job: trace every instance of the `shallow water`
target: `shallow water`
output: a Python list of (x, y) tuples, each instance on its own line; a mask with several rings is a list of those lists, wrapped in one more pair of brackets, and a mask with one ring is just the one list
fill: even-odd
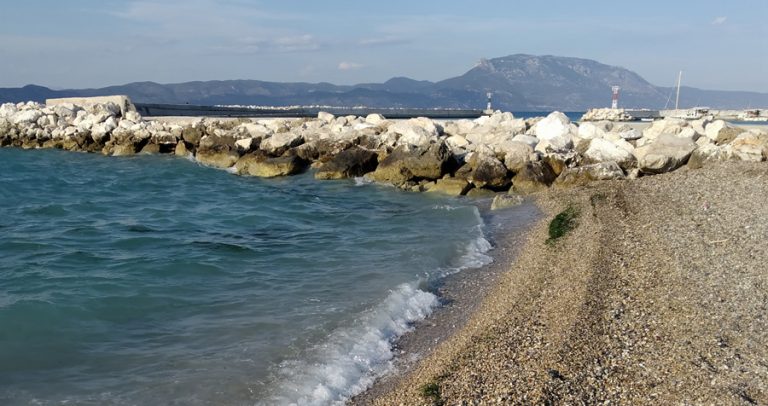
[(444, 274), (490, 262), (478, 209), (467, 201), (412, 193), (354, 181), (313, 181), (311, 174), (272, 180), (239, 177), (180, 158), (161, 156), (114, 158), (52, 150), (26, 151), (2, 148), (0, 158), (0, 404), (244, 404), (333, 404), (361, 390), (390, 365), (392, 341), (433, 310), (438, 301), (427, 288)]

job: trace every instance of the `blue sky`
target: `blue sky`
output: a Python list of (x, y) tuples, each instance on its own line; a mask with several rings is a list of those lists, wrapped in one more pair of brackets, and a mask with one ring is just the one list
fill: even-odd
[(32, 83), (55, 87), (98, 87), (144, 80), (164, 83), (221, 79), (256, 79), (274, 81), (325, 81), (340, 84), (383, 81), (396, 75), (425, 80), (439, 80), (462, 74), (480, 59), (519, 53), (584, 57), (632, 69), (654, 84), (672, 86), (680, 69), (684, 71), (684, 84), (699, 88), (768, 91), (768, 0), (698, 1), (491, 1), (349, 1), (145, 0), (57, 1), (29, 0), (6, 2), (0, 12), (0, 88)]

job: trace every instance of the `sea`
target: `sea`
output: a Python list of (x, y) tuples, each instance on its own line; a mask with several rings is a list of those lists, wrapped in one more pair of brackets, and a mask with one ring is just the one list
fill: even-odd
[(475, 271), (492, 261), (488, 226), (474, 200), (407, 192), (358, 179), (316, 182), (311, 173), (275, 180), (243, 177), (203, 166), (190, 159), (168, 156), (106, 157), (97, 154), (0, 148), (0, 405), (339, 405), (393, 368), (394, 341), (441, 306), (434, 288), (447, 275)]

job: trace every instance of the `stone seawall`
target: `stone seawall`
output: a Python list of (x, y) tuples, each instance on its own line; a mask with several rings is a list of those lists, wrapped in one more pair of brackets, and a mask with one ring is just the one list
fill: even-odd
[(658, 121), (641, 131), (628, 125), (606, 121), (585, 122), (578, 126), (560, 112), (525, 120), (500, 112), (475, 119), (440, 122), (425, 118), (394, 121), (377, 114), (339, 117), (321, 111), (316, 118), (288, 119), (245, 119), (223, 120), (207, 118), (190, 119), (180, 122), (144, 119), (136, 112), (114, 101), (68, 100), (46, 106), (31, 102), (0, 105), (0, 145), (27, 148), (56, 148), (118, 156), (153, 153), (192, 156), (205, 165), (229, 170), (240, 175), (267, 177), (294, 175), (313, 166), (317, 179), (337, 179), (364, 176), (374, 181), (389, 183), (406, 190), (444, 193), (454, 195), (474, 195), (507, 191), (520, 194), (535, 192), (553, 186), (578, 185), (597, 180), (624, 179), (672, 171), (684, 166), (701, 167), (709, 162), (729, 160), (764, 161), (768, 155), (768, 130), (742, 129), (719, 120), (704, 119), (692, 121), (670, 119)]

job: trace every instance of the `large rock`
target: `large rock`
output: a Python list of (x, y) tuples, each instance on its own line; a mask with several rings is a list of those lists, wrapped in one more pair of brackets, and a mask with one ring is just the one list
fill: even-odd
[(191, 125), (183, 128), (182, 133), (182, 139), (195, 149), (198, 146), (203, 136), (205, 136), (205, 130), (202, 125)]
[(540, 152), (543, 154), (552, 153), (566, 153), (570, 151), (574, 148), (574, 139), (569, 133), (561, 136), (544, 139), (540, 139), (539, 143), (535, 146), (535, 151)]
[(533, 136), (524, 134), (519, 134), (514, 137), (513, 137), (511, 141), (515, 142), (519, 142), (527, 144), (531, 146), (531, 148), (535, 148), (538, 144), (539, 143), (539, 139)]
[(479, 188), (483, 187), (496, 190), (509, 188), (510, 182), (509, 171), (495, 156), (481, 153), (473, 153), (470, 158), (468, 164), (472, 170), (468, 179), (474, 186)]
[(743, 129), (733, 126), (722, 120), (716, 120), (706, 125), (705, 130), (707, 137), (719, 145), (729, 143), (735, 139), (739, 135), (745, 131)]
[(552, 112), (545, 118), (537, 122), (532, 128), (534, 135), (540, 140), (551, 140), (564, 137), (578, 134), (578, 128), (570, 122), (570, 119), (564, 114), (560, 112)]
[(373, 180), (398, 184), (408, 181), (426, 179), (435, 180), (440, 178), (449, 171), (454, 163), (454, 159), (447, 146), (442, 140), (425, 148), (409, 148), (405, 146), (400, 146), (380, 162), (376, 170), (370, 176)]
[(504, 166), (509, 170), (513, 172), (517, 172), (519, 171), (532, 160), (531, 158), (534, 153), (533, 147), (526, 143), (515, 141), (509, 141), (511, 142), (504, 143), (498, 146), (498, 148), (504, 157)]
[(327, 124), (329, 124), (333, 122), (334, 121), (336, 117), (332, 114), (327, 112), (321, 111), (319, 111), (317, 117), (318, 119)]
[(694, 169), (697, 169), (703, 167), (712, 162), (726, 161), (727, 160), (733, 159), (733, 152), (731, 146), (729, 145), (718, 146), (714, 144), (705, 144), (699, 146), (691, 155), (687, 163), (687, 167)]
[(239, 154), (243, 155), (250, 152), (257, 150), (259, 148), (261, 141), (261, 137), (246, 137), (248, 138), (243, 138), (235, 141), (235, 146)]
[(642, 132), (643, 138), (650, 142), (655, 141), (661, 134), (679, 134), (688, 124), (684, 119), (666, 118), (664, 119), (655, 121), (647, 128)]
[(741, 160), (748, 161), (763, 161), (768, 159), (768, 133), (752, 130), (754, 131), (745, 132), (736, 137), (730, 145), (734, 156)]
[(198, 162), (207, 166), (224, 169), (232, 167), (238, 161), (239, 155), (236, 151), (227, 150), (223, 151), (209, 150), (198, 150), (195, 156)]
[(0, 118), (4, 118), (8, 119), (12, 118), (13, 114), (14, 116), (18, 110), (15, 104), (11, 103), (5, 103), (1, 105), (0, 106)]
[(522, 194), (527, 194), (537, 192), (541, 190), (546, 189), (554, 182), (557, 176), (547, 162), (538, 161), (536, 162), (530, 162), (512, 178), (513, 185), (512, 187), (515, 192)]
[(35, 109), (28, 110), (19, 111), (13, 115), (12, 120), (13, 123), (18, 125), (21, 124), (35, 124), (43, 115), (42, 111)]
[(519, 195), (515, 194), (498, 194), (494, 196), (491, 206), (491, 210), (498, 210), (521, 205), (524, 201), (523, 197)]
[(233, 166), (238, 159), (239, 155), (236, 149), (234, 136), (205, 135), (200, 141), (195, 156), (198, 161), (205, 165), (218, 168), (228, 168)]
[(578, 127), (578, 137), (583, 139), (590, 140), (596, 138), (604, 138), (606, 134), (610, 131), (612, 127), (612, 123), (604, 121), (600, 122), (585, 122), (581, 123)]
[(268, 178), (273, 177), (294, 175), (302, 172), (307, 166), (307, 162), (297, 156), (293, 155), (278, 157), (268, 157), (261, 153), (246, 154), (238, 160), (235, 165), (235, 169), (238, 174), (243, 175)]
[(268, 153), (272, 155), (281, 155), (289, 149), (300, 145), (304, 142), (303, 135), (291, 132), (284, 132), (280, 133), (276, 133), (261, 142), (260, 148)]
[(599, 138), (594, 138), (589, 142), (589, 146), (583, 154), (585, 159), (586, 163), (616, 162), (621, 168), (626, 169), (633, 167), (636, 163), (636, 159), (632, 152), (624, 148), (620, 147), (614, 143), (605, 139)]
[(570, 168), (566, 168), (555, 181), (555, 185), (560, 186), (567, 186), (582, 185), (593, 181), (604, 180), (612, 180), (625, 179), (626, 177), (620, 166), (615, 162), (602, 162), (594, 164)]
[(695, 143), (686, 138), (680, 138), (672, 134), (661, 134), (654, 143), (645, 145), (635, 150), (635, 155), (638, 160), (638, 167), (643, 173), (656, 174), (672, 171), (686, 164), (691, 154), (698, 147)]
[(376, 152), (368, 150), (355, 146), (339, 153), (331, 158), (331, 160), (323, 164), (315, 174), (315, 179), (341, 179), (361, 176), (375, 170), (378, 163), (378, 157)]
[(407, 145), (419, 147), (425, 146), (436, 140), (441, 133), (442, 128), (439, 128), (432, 120), (425, 118), (416, 118), (405, 121), (396, 122), (388, 127), (388, 133), (397, 134), (398, 137), (396, 145)]
[(444, 194), (452, 196), (458, 196), (465, 195), (472, 189), (472, 185), (465, 179), (461, 178), (452, 178), (447, 176), (437, 180), (435, 184), (430, 187), (426, 192)]

